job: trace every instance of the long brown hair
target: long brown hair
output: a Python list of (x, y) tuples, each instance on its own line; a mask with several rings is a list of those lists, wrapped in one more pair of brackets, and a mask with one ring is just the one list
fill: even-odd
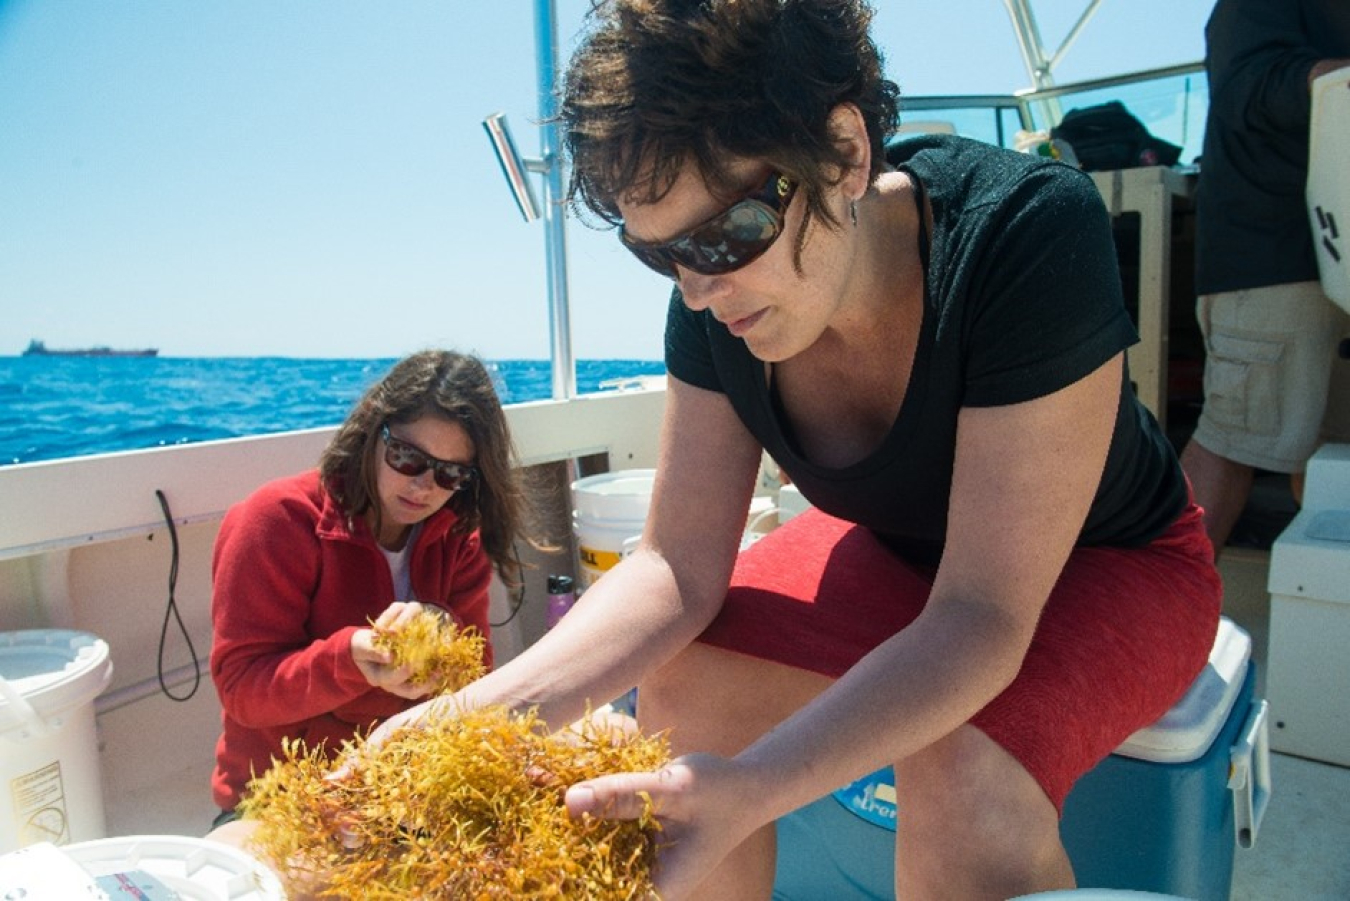
[(459, 516), (453, 529), (464, 534), (479, 528), (483, 547), (507, 586), (516, 587), (520, 581), (520, 563), (513, 546), (529, 505), (514, 464), (515, 452), (506, 418), (487, 367), (476, 357), (447, 350), (425, 350), (403, 358), (358, 401), (321, 456), (319, 467), (323, 484), (350, 519), (363, 514), (370, 516), (372, 531), (379, 534), (381, 509), (377, 501), (376, 474), (380, 459), (381, 428), (387, 424), (407, 423), (432, 414), (462, 425), (473, 444), (478, 475), (465, 489), (453, 493), (445, 504)]

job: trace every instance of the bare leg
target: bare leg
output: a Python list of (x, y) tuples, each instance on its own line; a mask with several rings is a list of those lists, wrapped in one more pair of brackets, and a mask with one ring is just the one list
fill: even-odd
[(972, 901), (976, 899), (1005, 899), (1017, 895), (1075, 887), (1073, 871), (1060, 838), (1058, 813), (1039, 785), (1015, 759), (976, 728), (967, 724), (936, 744), (895, 765), (898, 801), (896, 875), (897, 898)]
[[(250, 848), (249, 841), (259, 825), (256, 820), (233, 820), (214, 829), (206, 835), (205, 839), (234, 847), (252, 856), (255, 852)], [(286, 890), (286, 897), (292, 901), (317, 901), (322, 887), (315, 878), (302, 877), (293, 872), (285, 873), (276, 871)], [(260, 861), (270, 868), (274, 869), (269, 862)]]
[(1231, 461), (1212, 452), (1192, 440), (1185, 447), (1181, 456), (1182, 465), (1191, 483), (1198, 503), (1204, 510), (1205, 525), (1217, 558), (1228, 539), (1245, 506), (1252, 487), (1254, 472), (1252, 467)]
[[(700, 644), (693, 644), (639, 687), (638, 717), (644, 731), (671, 729), (672, 751), (676, 755), (694, 751), (734, 755), (820, 693), (832, 682), (824, 676)], [(748, 901), (771, 897), (776, 855), (775, 829), (771, 823), (750, 837), (709, 874), (696, 896), (702, 901)]]
[(238, 819), (226, 823), (214, 829), (205, 836), (206, 839), (233, 846), (242, 850), (248, 851), (248, 841), (257, 828), (257, 822)]

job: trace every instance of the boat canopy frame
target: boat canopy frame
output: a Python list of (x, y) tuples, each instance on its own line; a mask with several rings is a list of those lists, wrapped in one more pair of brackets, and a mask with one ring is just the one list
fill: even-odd
[[(521, 213), (527, 222), (540, 218), (544, 221), (550, 344), (552, 396), (556, 401), (577, 396), (576, 363), (572, 343), (567, 255), (565, 162), (561, 153), (561, 131), (557, 119), (559, 64), (556, 0), (534, 0), (537, 96), (540, 148), (538, 157), (522, 158), (517, 151), (504, 116), (499, 113), (488, 116), (483, 123)], [(915, 97), (902, 100), (902, 110), (992, 109), (996, 139), (999, 146), (1010, 146), (1002, 113), (1013, 110), (1021, 130), (1034, 131), (1041, 120), (1045, 130), (1061, 121), (1060, 99), (1071, 93), (1203, 70), (1202, 64), (1194, 63), (1063, 86), (1057, 84), (1053, 73), (1101, 6), (1104, 0), (1089, 0), (1057, 48), (1047, 51), (1031, 0), (1003, 0), (1032, 87), (1006, 95), (966, 95)], [(543, 188), (543, 204), (536, 202), (527, 175), (540, 175)]]

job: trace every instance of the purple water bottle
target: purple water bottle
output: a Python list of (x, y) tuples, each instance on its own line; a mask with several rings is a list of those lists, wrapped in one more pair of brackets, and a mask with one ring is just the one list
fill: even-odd
[(547, 592), (548, 596), (546, 621), (547, 627), (551, 629), (567, 612), (575, 602), (574, 583), (572, 578), (567, 575), (549, 575), (547, 582)]

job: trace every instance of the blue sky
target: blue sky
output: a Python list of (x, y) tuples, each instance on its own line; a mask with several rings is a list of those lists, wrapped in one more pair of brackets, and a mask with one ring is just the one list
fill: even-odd
[[(389, 3), (313, 0), (0, 0), (0, 354), (18, 354), (36, 336), (52, 346), (157, 346), (165, 356), (394, 357), (428, 345), (451, 346), (496, 359), (549, 357), (543, 227), (520, 219), (481, 126), (486, 114), (505, 111), (522, 154), (538, 154), (534, 6), (530, 0), (404, 0)], [(891, 75), (907, 94), (1006, 92), (1029, 85), (1002, 0), (880, 0), (875, 29)], [(573, 221), (567, 224), (573, 348), (578, 358), (659, 358), (666, 285), (622, 252), (613, 236)], [(1056, 71), (1060, 83), (1201, 58), (1208, 0), (1107, 0)], [(1035, 8), (1047, 45), (1057, 47), (1086, 0), (1042, 0)], [(557, 0), (558, 34), (564, 61), (588, 0)]]

